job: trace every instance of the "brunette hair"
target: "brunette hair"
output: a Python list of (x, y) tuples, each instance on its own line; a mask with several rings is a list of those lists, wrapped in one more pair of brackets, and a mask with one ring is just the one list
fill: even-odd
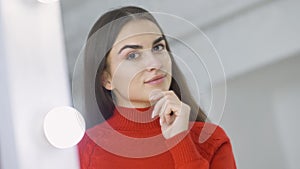
[[(95, 82), (89, 82), (95, 86), (95, 91), (96, 100), (99, 109), (104, 119), (105, 120), (112, 116), (115, 106), (113, 99), (112, 92), (108, 90), (101, 85), (103, 72), (108, 68), (107, 62), (107, 58), (114, 43), (120, 31), (125, 24), (133, 20), (144, 19), (148, 20), (152, 22), (159, 28), (166, 43), (166, 48), (170, 55), (172, 62), (172, 74), (173, 76), (171, 81), (170, 90), (173, 90), (178, 97), (185, 103), (191, 107), (191, 120), (201, 121), (204, 122), (207, 118), (205, 114), (193, 98), (189, 90), (184, 77), (182, 73), (173, 58), (169, 45), (165, 36), (161, 28), (155, 18), (146, 10), (139, 7), (127, 6), (112, 10), (104, 14), (98, 19), (89, 32), (87, 41), (85, 49), (85, 56), (89, 60), (84, 63), (86, 68), (89, 68), (90, 64), (95, 64), (95, 58), (104, 58), (98, 62), (96, 61), (97, 66), (97, 71), (94, 78)], [(86, 115), (88, 119), (93, 121), (96, 115), (89, 114), (94, 112), (89, 112)], [(86, 126), (91, 126), (94, 124), (88, 125)]]

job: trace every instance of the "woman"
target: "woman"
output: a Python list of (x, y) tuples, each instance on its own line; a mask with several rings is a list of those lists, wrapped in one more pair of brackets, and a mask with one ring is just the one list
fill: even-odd
[[(96, 22), (90, 31), (85, 49), (85, 71), (90, 72), (96, 64), (97, 68), (96, 75), (85, 73), (85, 77), (95, 77), (94, 81), (96, 102), (105, 121), (95, 125), (87, 130), (86, 134), (78, 145), (81, 169), (146, 168), (211, 169), (218, 169), (222, 168), (231, 169), (236, 168), (229, 138), (222, 129), (211, 124), (216, 130), (212, 133), (207, 132), (210, 137), (205, 142), (201, 143), (200, 132), (205, 133), (202, 129), (205, 123), (206, 117), (189, 93), (183, 77), (171, 54), (168, 43), (160, 27), (152, 15), (144, 9), (129, 6), (113, 10), (106, 13)], [(86, 106), (87, 113), (94, 112)], [(90, 96), (86, 90), (86, 101)], [(88, 85), (87, 89), (94, 88)]]

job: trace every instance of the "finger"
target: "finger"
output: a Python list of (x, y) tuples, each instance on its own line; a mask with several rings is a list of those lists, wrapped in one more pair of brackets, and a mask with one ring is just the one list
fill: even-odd
[[(163, 91), (153, 90), (153, 91), (150, 97), (151, 97), (152, 100), (158, 99), (158, 100), (155, 105), (154, 109), (152, 113), (152, 118), (153, 118), (158, 115), (161, 116), (160, 114), (163, 113), (164, 115), (163, 121), (164, 119), (165, 121), (167, 117), (169, 120), (172, 112), (175, 113), (179, 111), (178, 109), (180, 109), (180, 105), (179, 108), (175, 108), (179, 106), (175, 106), (180, 104), (181, 104), (181, 102), (173, 91)], [(170, 104), (176, 105), (174, 106), (171, 106), (167, 111), (166, 107)], [(167, 104), (164, 102), (168, 102)], [(171, 122), (173, 121), (167, 120)], [(171, 109), (172, 107), (172, 110)]]
[(172, 124), (175, 118), (175, 116), (172, 110), (173, 108), (173, 104), (168, 101), (166, 101), (161, 110), (161, 112), (160, 117), (164, 117), (164, 119), (168, 125)]
[(175, 98), (177, 97), (175, 93), (172, 91), (164, 91), (160, 90), (156, 89), (158, 90), (152, 90), (150, 94), (149, 95), (149, 99), (152, 100), (156, 100), (164, 96), (175, 96)]
[(156, 93), (155, 95), (151, 95), (149, 99), (151, 105), (154, 105), (165, 96), (164, 95), (163, 93)]
[(178, 118), (179, 116), (182, 117), (189, 117), (190, 113), (190, 106), (188, 106), (188, 105), (181, 102), (181, 104), (177, 106), (179, 107), (175, 108), (181, 111), (176, 111), (175, 114)]
[(160, 126), (163, 126), (164, 122), (164, 118), (162, 116), (159, 120), (160, 124)]
[(162, 107), (166, 99), (167, 98), (162, 97), (164, 98), (162, 98), (158, 101), (156, 103), (153, 110), (151, 118), (152, 117), (153, 118), (158, 115), (160, 114), (161, 110)]
[(159, 112), (160, 120), (161, 118), (162, 122), (166, 123), (167, 122), (166, 119), (165, 113), (167, 105), (166, 101), (167, 103), (166, 99), (163, 103), (163, 104)]
[(164, 96), (163, 91), (159, 89), (154, 89), (156, 90), (152, 90), (149, 95), (149, 100), (152, 101), (158, 100), (162, 97)]
[(177, 115), (179, 113), (176, 113), (180, 110), (180, 106), (177, 105), (182, 103), (179, 103), (175, 101), (171, 100), (167, 98), (166, 99), (164, 103), (164, 104), (161, 109), (161, 113), (164, 113), (166, 115), (173, 115), (173, 114)]
[(163, 123), (165, 127), (170, 125), (173, 121), (171, 118), (172, 114), (171, 116), (172, 113), (170, 103), (170, 101), (166, 100), (165, 100), (159, 113), (160, 118), (162, 125)]
[(180, 100), (176, 94), (175, 95), (174, 91), (170, 90), (168, 91), (163, 91), (161, 92), (165, 95), (163, 96), (168, 96), (174, 98), (172, 99)]

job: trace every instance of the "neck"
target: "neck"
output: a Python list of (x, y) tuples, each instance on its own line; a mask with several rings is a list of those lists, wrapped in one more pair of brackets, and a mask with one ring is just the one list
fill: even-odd
[(149, 107), (139, 108), (131, 108), (127, 107), (117, 106), (112, 117), (108, 120), (108, 122), (113, 128), (123, 130), (147, 130), (153, 128), (160, 128), (158, 117), (155, 118), (151, 118), (152, 113), (153, 109), (153, 106)]
[(138, 108), (136, 109), (142, 108), (146, 108), (151, 106), (151, 104), (149, 100), (132, 100), (129, 98), (121, 95), (118, 91), (114, 90), (113, 93), (113, 99), (116, 105), (120, 107), (133, 108)]
[(117, 104), (118, 107), (132, 108), (139, 109), (147, 108), (151, 106), (151, 103), (148, 101), (133, 101), (135, 100), (127, 101), (122, 101), (119, 99), (118, 99), (116, 104)]

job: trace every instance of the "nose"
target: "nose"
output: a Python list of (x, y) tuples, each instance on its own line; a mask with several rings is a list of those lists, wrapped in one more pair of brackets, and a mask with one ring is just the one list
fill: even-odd
[(161, 69), (162, 67), (162, 62), (159, 58), (159, 56), (155, 56), (151, 51), (146, 51), (148, 52), (145, 52), (147, 60), (146, 58), (146, 67), (147, 71), (151, 71)]

